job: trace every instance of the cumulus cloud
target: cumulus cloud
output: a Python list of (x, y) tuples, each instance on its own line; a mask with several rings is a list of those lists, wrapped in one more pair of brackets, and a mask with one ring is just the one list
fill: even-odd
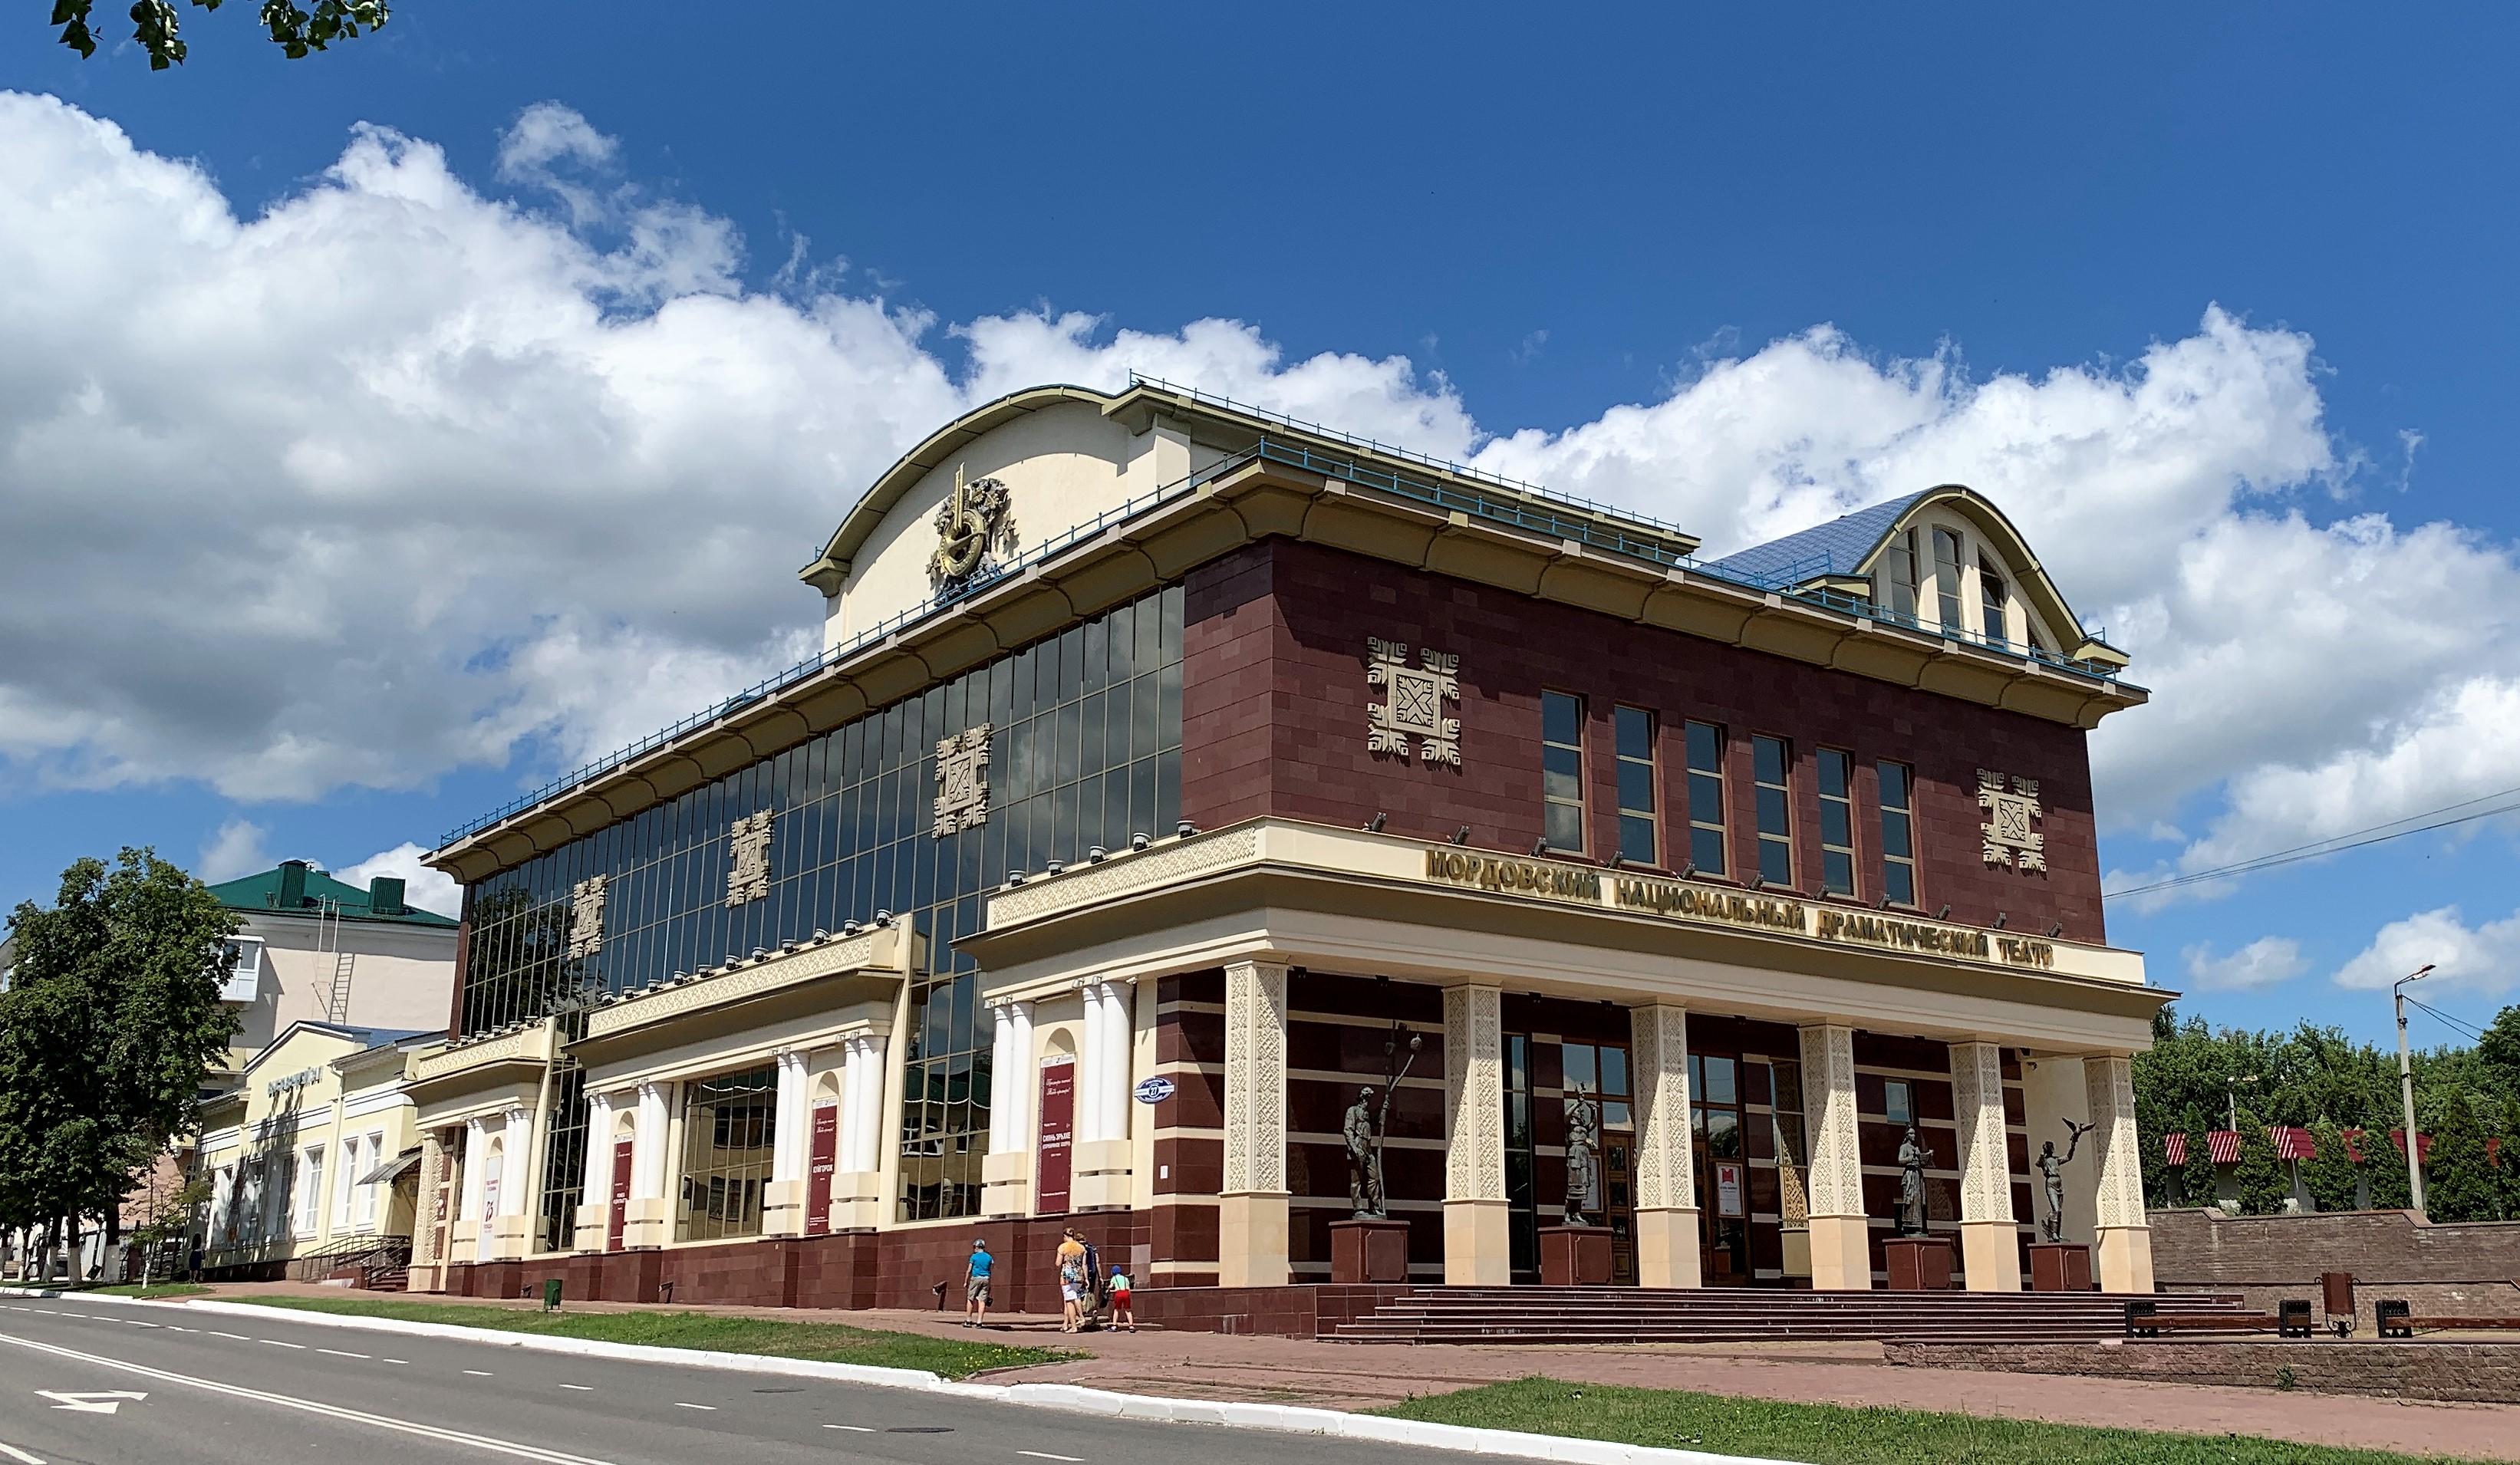
[(407, 842), (333, 873), (336, 879), (364, 888), (377, 876), (399, 877), (406, 881), (405, 899), (408, 905), (452, 917), (461, 914), (462, 889), (453, 878), (420, 863), (428, 851), (418, 844)]
[[(975, 403), (1047, 380), (1117, 388), (1133, 371), (1682, 522), (1718, 554), (1930, 484), (1963, 481), (2004, 505), (2084, 614), (2131, 651), (2157, 703), (2104, 723), (2092, 745), (2107, 817), (2181, 844), (2162, 868), (2188, 870), (2519, 782), (2520, 644), (2504, 608), (2520, 602), (2509, 547), (2454, 525), (2315, 517), (2347, 489), (2354, 460), (2325, 431), (2311, 338), (2209, 307), (2193, 333), (2126, 361), (1975, 378), (1956, 353), (1883, 360), (1826, 326), (1693, 367), (1669, 392), (1559, 431), (1483, 428), (1452, 384), (1398, 356), (1287, 356), (1250, 324), (1211, 319), (1153, 333), (1050, 309), (947, 325), (793, 268), (771, 294), (741, 287), (742, 243), (724, 220), (642, 194), (615, 142), (564, 106), (530, 107), (502, 138), (497, 176), (523, 200), (490, 198), (455, 176), (432, 145), (363, 127), (331, 171), (254, 219), (241, 219), (197, 166), (141, 152), (114, 126), (50, 98), (0, 96), (0, 538), (20, 553), (0, 591), (0, 760), (20, 783), (100, 787), (191, 777), (241, 799), (313, 798), (340, 785), (410, 786), (456, 767), (572, 761), (639, 735), (810, 651), (818, 604), (789, 578), (868, 482), (935, 425)], [(946, 368), (938, 335), (960, 340), (966, 365)]]
[(2298, 942), (2290, 938), (2264, 937), (2227, 954), (2217, 955), (2208, 942), (2183, 948), (2182, 954), (2192, 990), (2255, 991), (2272, 987), (2300, 975), (2309, 968)]
[(2351, 989), (2383, 990), (2429, 963), (2435, 968), (2418, 990), (2457, 989), (2496, 999), (2512, 989), (2520, 962), (2520, 910), (2505, 918), (2468, 927), (2454, 905), (2413, 914), (2381, 927), (2368, 946), (2333, 974), (2335, 985)]
[(277, 863), (265, 852), (264, 841), (267, 831), (263, 826), (240, 818), (225, 821), (199, 852), (194, 874), (205, 883), (219, 883), (270, 868)]

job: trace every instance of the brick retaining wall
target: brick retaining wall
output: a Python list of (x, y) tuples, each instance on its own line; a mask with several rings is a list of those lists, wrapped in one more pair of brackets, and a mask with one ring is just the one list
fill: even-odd
[(2257, 1284), (2315, 1284), (2320, 1271), (2350, 1271), (2363, 1284), (2468, 1283), (2495, 1278), (2520, 1278), (2520, 1222), (2429, 1223), (2413, 1212), (2394, 1210), (2266, 1217), (2226, 1217), (2214, 1210), (2182, 1209), (2148, 1212), (2156, 1284), (2175, 1290), (2230, 1290)]
[(1887, 1360), (1905, 1366), (2090, 1376), (2270, 1389), (2285, 1388), (2281, 1370), (2289, 1370), (2293, 1388), (2308, 1392), (2435, 1400), (2508, 1402), (2520, 1398), (2520, 1345), (2490, 1343), (2132, 1341), (2124, 1344), (1987, 1345), (1886, 1344)]

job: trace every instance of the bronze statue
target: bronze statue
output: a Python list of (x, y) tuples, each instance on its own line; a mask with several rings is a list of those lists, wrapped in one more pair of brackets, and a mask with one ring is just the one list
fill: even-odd
[(1898, 1153), (1902, 1174), (1898, 1217), (1895, 1234), (1902, 1236), (1922, 1236), (1928, 1233), (1924, 1171), (1933, 1159), (1931, 1150), (1920, 1144), (1914, 1123), (1907, 1125)]
[[(1345, 1113), (1342, 1129), (1348, 1154), (1350, 1174), (1352, 1220), (1383, 1220), (1387, 1215), (1382, 1150), (1393, 1094), (1421, 1047), (1423, 1040), (1396, 1020), (1384, 1045), (1389, 1072), (1377, 1106), (1372, 1086), (1361, 1087), (1357, 1100)], [(1407, 1036), (1406, 1054), (1402, 1057), (1400, 1039)]]
[(2069, 1119), (2063, 1121), (2069, 1131), (2069, 1148), (2062, 1158), (2055, 1154), (2052, 1140), (2044, 1142), (2042, 1153), (2032, 1164), (2043, 1176), (2048, 1211), (2041, 1222), (2043, 1239), (2050, 1244), (2062, 1241), (2064, 1190), (2060, 1168), (2072, 1160), (2083, 1135), (2095, 1127), (2092, 1124), (2077, 1125)]
[(1563, 1223), (1571, 1227), (1597, 1223), (1592, 1218), (1600, 1208), (1599, 1168), (1598, 1154), (1600, 1109), (1579, 1080), (1570, 1098), (1566, 1099), (1566, 1139), (1565, 1144), (1566, 1185)]

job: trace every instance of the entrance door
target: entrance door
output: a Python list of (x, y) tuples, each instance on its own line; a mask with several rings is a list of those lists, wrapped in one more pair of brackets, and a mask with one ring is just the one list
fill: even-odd
[(824, 1101), (816, 1104), (813, 1110), (804, 1230), (806, 1234), (823, 1234), (829, 1232), (832, 1178), (835, 1170), (837, 1102)]
[(629, 1135), (616, 1138), (613, 1149), (606, 1248), (610, 1252), (623, 1249), (626, 1230), (626, 1213), (632, 1187), (635, 1142)]
[(1748, 1182), (1737, 1056), (1690, 1054), (1691, 1137), (1701, 1220), (1702, 1276), (1706, 1285), (1743, 1286), (1751, 1281), (1748, 1248), (1747, 1204)]

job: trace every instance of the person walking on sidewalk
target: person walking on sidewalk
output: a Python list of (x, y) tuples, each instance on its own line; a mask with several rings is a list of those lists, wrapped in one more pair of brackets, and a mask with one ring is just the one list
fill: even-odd
[(1084, 1301), (1093, 1281), (1086, 1271), (1086, 1248), (1077, 1231), (1069, 1227), (1055, 1254), (1063, 1306), (1061, 1332), (1074, 1333), (1082, 1328)]
[(1110, 1310), (1110, 1325), (1114, 1330), (1136, 1331), (1131, 1300), (1131, 1281), (1125, 1270), (1115, 1265), (1108, 1281), (1108, 1294)]
[(967, 1326), (984, 1326), (990, 1296), (994, 1259), (986, 1249), (984, 1240), (975, 1238), (967, 1266)]

